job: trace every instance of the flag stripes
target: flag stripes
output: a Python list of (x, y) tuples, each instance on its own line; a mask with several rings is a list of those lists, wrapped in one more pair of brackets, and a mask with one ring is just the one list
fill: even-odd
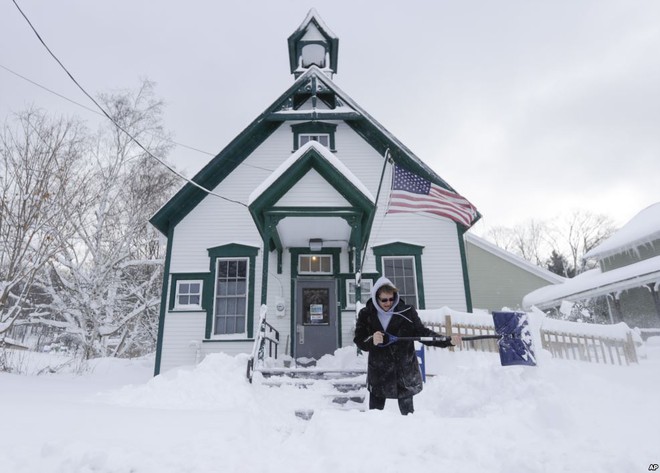
[(402, 168), (397, 165), (394, 165), (391, 193), (387, 213), (426, 212), (450, 219), (469, 228), (477, 216), (477, 210), (469, 201), (460, 195), (432, 183), (426, 179)]

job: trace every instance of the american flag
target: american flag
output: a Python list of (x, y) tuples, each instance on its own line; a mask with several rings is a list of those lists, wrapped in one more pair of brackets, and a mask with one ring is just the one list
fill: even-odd
[(467, 199), (456, 193), (447, 190), (414, 173), (402, 168), (395, 164), (392, 182), (392, 188), (387, 213), (422, 212), (426, 212), (448, 218), (467, 227), (471, 226), (478, 214), (476, 209)]

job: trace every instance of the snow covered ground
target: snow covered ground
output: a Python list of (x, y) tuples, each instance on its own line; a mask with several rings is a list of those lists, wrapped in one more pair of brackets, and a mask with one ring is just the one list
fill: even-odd
[[(245, 357), (210, 356), (198, 366), (172, 371), (152, 379), (152, 360), (98, 359), (87, 374), (26, 375), (0, 374), (0, 473), (36, 473), (299, 472), (507, 472), (641, 472), (660, 462), (660, 342), (646, 348), (647, 357), (639, 365), (623, 367), (554, 360), (541, 353), (539, 367), (502, 367), (496, 354), (429, 350), (426, 355), (433, 375), (415, 400), (416, 410), (413, 416), (401, 417), (395, 403), (389, 400), (383, 412), (340, 411), (319, 406), (309, 391), (290, 388), (270, 388), (245, 381)], [(349, 349), (343, 349), (332, 363), (340, 365), (360, 363)], [(296, 408), (316, 408), (310, 421), (294, 416)]]

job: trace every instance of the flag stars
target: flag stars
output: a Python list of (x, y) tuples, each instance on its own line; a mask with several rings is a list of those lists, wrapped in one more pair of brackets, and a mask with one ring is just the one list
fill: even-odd
[(431, 182), (423, 178), (398, 166), (395, 166), (393, 189), (405, 191), (417, 194), (429, 194), (431, 186)]

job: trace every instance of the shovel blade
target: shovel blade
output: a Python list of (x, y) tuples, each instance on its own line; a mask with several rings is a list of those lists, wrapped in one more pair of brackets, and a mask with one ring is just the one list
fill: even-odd
[(496, 334), (501, 335), (498, 342), (500, 358), (502, 366), (519, 365), (536, 366), (536, 359), (533, 347), (531, 331), (529, 325), (528, 314), (520, 312), (492, 312)]

